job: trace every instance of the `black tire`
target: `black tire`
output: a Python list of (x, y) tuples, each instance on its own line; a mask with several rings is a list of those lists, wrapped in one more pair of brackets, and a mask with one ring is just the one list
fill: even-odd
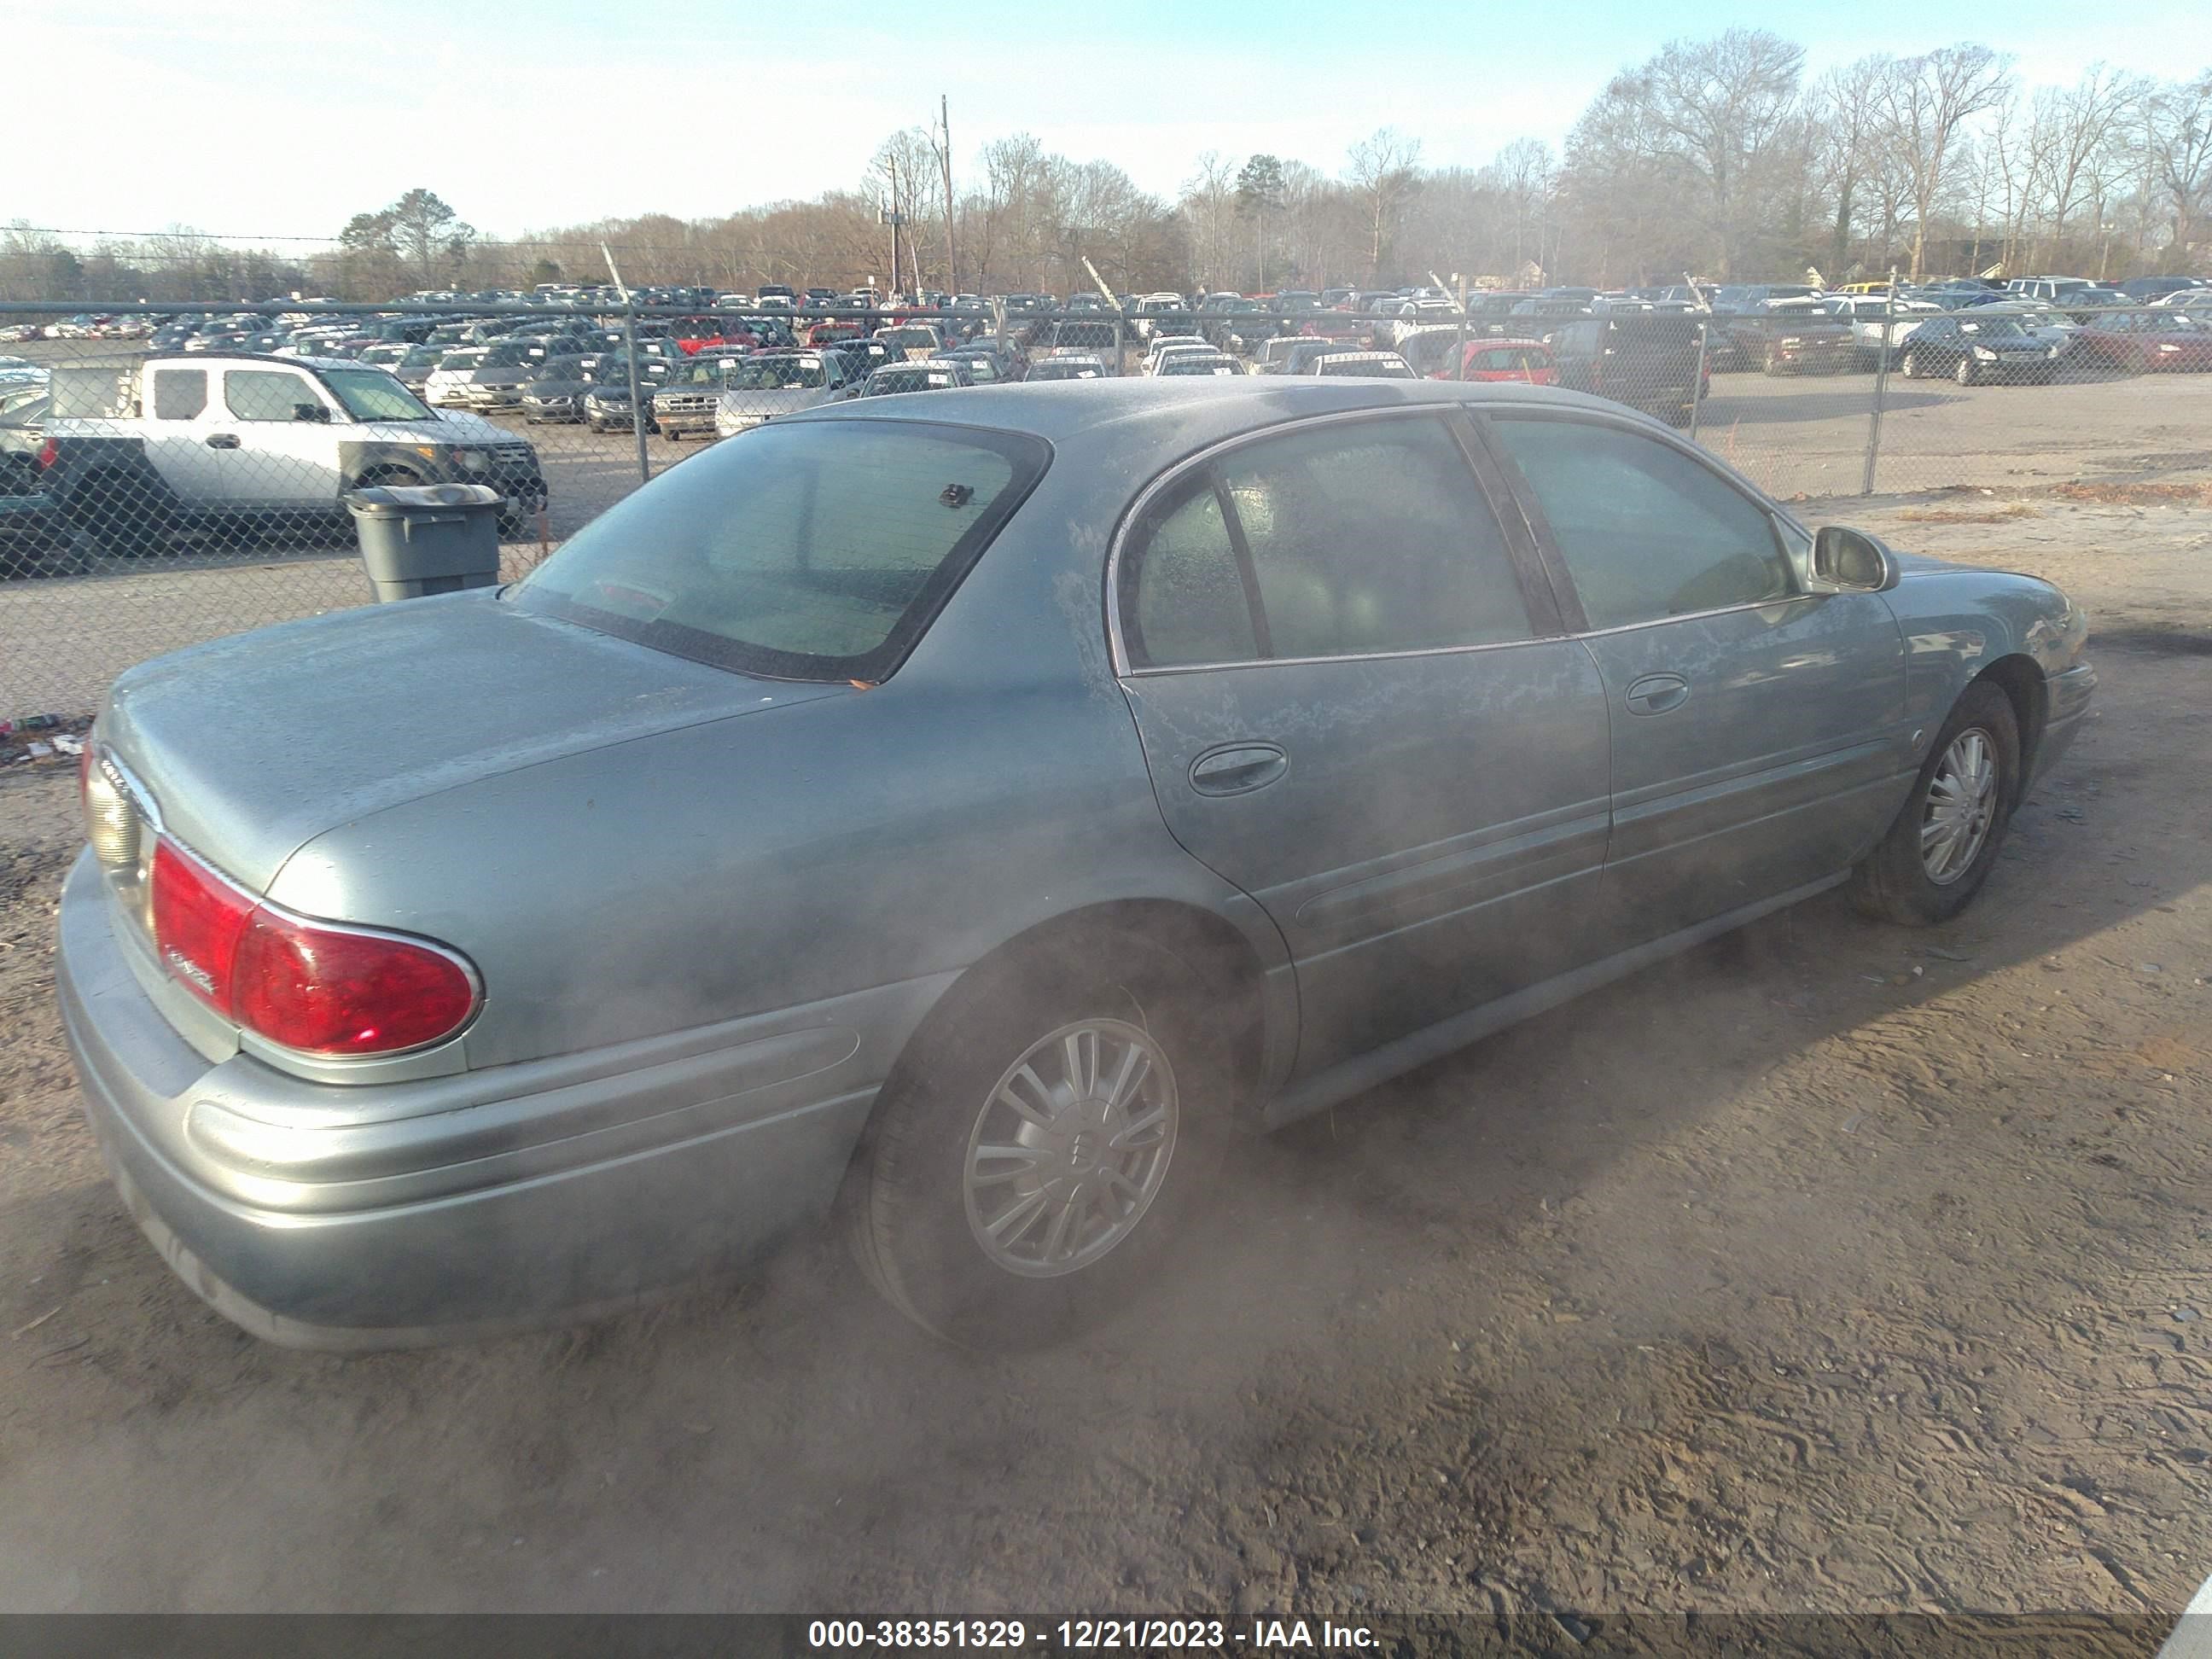
[(1910, 349), (1904, 351), (1899, 362), (1899, 372), (1904, 379), (1918, 378), (1918, 356)]
[[(69, 514), (70, 524), (108, 555), (118, 557), (161, 556), (171, 551), (177, 526), (173, 506), (167, 500), (149, 500), (141, 482), (112, 474), (87, 479), (80, 486), (76, 509)], [(113, 490), (122, 498), (118, 503), (94, 497), (95, 488)], [(140, 498), (133, 502), (129, 497), (135, 490)]]
[[(2013, 705), (2002, 689), (1985, 680), (1968, 686), (1939, 732), (1900, 814), (1866, 861), (1853, 872), (1852, 901), (1863, 914), (1905, 926), (1926, 927), (1956, 916), (1972, 899), (1993, 867), (2021, 789), (2022, 770), (2019, 727)], [(1984, 735), (1993, 755), (1996, 775), (1981, 842), (1968, 862), (1942, 881), (1932, 878), (1922, 852), (1923, 830), (1929, 819), (1931, 787), (1956, 743), (1972, 732)]]
[[(935, 1010), (886, 1085), (840, 1205), (848, 1239), (866, 1276), (898, 1310), (943, 1339), (977, 1348), (1026, 1348), (1050, 1343), (1103, 1316), (1168, 1270), (1173, 1238), (1210, 1200), (1233, 1122), (1233, 1073), (1227, 1036), (1201, 978), (1173, 953), (1129, 938), (1079, 951), (1032, 951), (969, 976)], [(1173, 1134), (1157, 1185), (1127, 1232), (1088, 1264), (1052, 1277), (1024, 1276), (984, 1253), (966, 1183), (972, 1139), (994, 1121), (995, 1087), (1034, 1045), (1077, 1021), (1100, 1020), (1145, 1036), (1164, 1058)], [(1058, 1214), (1011, 1174), (994, 1184), (1009, 1194), (1000, 1220), (1034, 1200), (1036, 1221)], [(1035, 1246), (1034, 1219), (1015, 1226), (1009, 1241)], [(1073, 1206), (1087, 1226), (1104, 1218), (1087, 1207)], [(1086, 1175), (1053, 1176), (1057, 1194)], [(1161, 1085), (1157, 1066), (1142, 1086)]]
[(1781, 360), (1771, 348), (1764, 356), (1761, 370), (1766, 376), (1779, 376), (1784, 371)]
[(1961, 356), (1954, 368), (1953, 377), (1960, 386), (1970, 386), (1975, 384), (1976, 374), (1972, 358)]

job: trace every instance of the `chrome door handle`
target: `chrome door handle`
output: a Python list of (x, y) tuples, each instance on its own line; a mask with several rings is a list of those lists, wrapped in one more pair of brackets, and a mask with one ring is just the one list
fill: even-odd
[(1244, 793), (1262, 787), (1281, 777), (1287, 769), (1287, 756), (1273, 744), (1249, 743), (1217, 748), (1200, 756), (1192, 764), (1189, 775), (1193, 789), (1202, 794), (1219, 796)]
[(1690, 696), (1689, 684), (1680, 676), (1670, 673), (1647, 675), (1631, 685), (1625, 695), (1625, 704), (1632, 714), (1651, 715), (1666, 713), (1681, 705)]

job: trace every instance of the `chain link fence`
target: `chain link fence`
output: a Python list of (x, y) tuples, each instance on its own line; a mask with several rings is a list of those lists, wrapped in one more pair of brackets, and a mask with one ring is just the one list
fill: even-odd
[(430, 307), (319, 307), (204, 315), (178, 306), (112, 311), (88, 324), (59, 324), (60, 306), (0, 306), (0, 717), (88, 712), (112, 677), (136, 661), (220, 635), (371, 600), (343, 496), (368, 483), (480, 482), (501, 492), (502, 574), (510, 579), (641, 483), (719, 440), (781, 415), (847, 397), (1006, 380), (1228, 374), (1427, 376), (1560, 385), (1620, 401), (1664, 419), (1814, 520), (1848, 518), (1854, 498), (1966, 488), (2011, 493), (2081, 478), (2108, 481), (2212, 472), (2212, 373), (2211, 329), (2177, 309), (1939, 311), (1854, 301), (1850, 315), (1799, 311), (1724, 315), (1473, 296), (1464, 313), (1446, 301), (1384, 302), (1375, 310), (972, 310), (927, 315), (847, 309), (702, 312), (648, 308), (594, 316), (518, 303), (455, 314)]

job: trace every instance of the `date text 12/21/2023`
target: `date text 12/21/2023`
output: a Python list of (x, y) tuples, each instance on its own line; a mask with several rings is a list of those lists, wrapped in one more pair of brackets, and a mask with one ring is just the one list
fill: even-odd
[(807, 1644), (814, 1650), (1033, 1649), (1065, 1652), (1176, 1650), (1316, 1653), (1367, 1650), (1377, 1645), (1375, 1633), (1367, 1627), (1297, 1619), (1254, 1619), (1236, 1622), (1218, 1619), (1119, 1619), (1079, 1618), (1054, 1620), (951, 1619), (912, 1620), (820, 1620), (809, 1621)]

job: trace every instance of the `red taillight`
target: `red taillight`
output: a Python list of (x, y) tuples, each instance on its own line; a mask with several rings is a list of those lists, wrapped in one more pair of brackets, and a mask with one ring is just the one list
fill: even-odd
[(155, 849), (153, 905), (156, 952), (172, 972), (198, 996), (235, 1023), (280, 1045), (306, 1053), (336, 1057), (380, 1054), (420, 1047), (450, 1035), (467, 1021), (477, 1004), (477, 981), (458, 957), (422, 942), (301, 919), (268, 907), (163, 839)]
[(55, 464), (58, 452), (56, 440), (50, 436), (45, 440), (36, 455), (36, 465), (40, 471), (51, 469)]
[(156, 844), (153, 877), (153, 912), (155, 951), (164, 964), (191, 992), (225, 1015), (230, 1013), (234, 966), (240, 939), (254, 908), (254, 899), (163, 839)]
[(384, 1053), (419, 1047), (452, 1034), (473, 1013), (477, 996), (472, 975), (451, 955), (405, 939), (313, 925), (264, 908), (257, 910), (237, 951), (233, 1012), (240, 1023), (282, 1045), (314, 1054), (338, 1056)]

